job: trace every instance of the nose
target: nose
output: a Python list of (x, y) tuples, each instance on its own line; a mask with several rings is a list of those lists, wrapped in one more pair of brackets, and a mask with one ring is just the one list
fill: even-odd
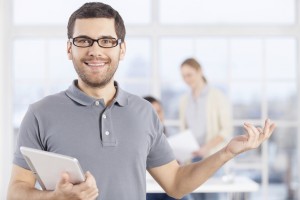
[(92, 46), (88, 47), (89, 48), (88, 55), (91, 56), (96, 57), (100, 57), (104, 54), (103, 53), (104, 48), (100, 47), (97, 42), (94, 42)]

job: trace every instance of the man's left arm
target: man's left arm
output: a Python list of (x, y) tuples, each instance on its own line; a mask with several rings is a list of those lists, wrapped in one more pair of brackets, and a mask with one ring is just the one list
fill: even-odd
[(266, 140), (270, 137), (273, 132), (275, 128), (275, 124), (269, 121), (271, 120), (266, 120), (264, 128), (257, 128), (251, 124), (247, 123), (244, 124), (245, 134), (234, 137), (224, 148), (212, 155), (198, 162), (189, 164), (184, 166), (180, 166), (175, 160), (165, 165), (149, 169), (148, 170), (153, 177), (162, 187), (169, 195), (175, 198), (180, 198), (196, 189), (202, 184), (210, 177), (221, 167), (228, 161), (233, 158), (239, 154), (249, 150), (254, 149), (258, 147)]

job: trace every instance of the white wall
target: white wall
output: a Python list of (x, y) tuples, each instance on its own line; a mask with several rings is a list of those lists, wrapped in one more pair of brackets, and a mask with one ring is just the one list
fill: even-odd
[[(3, 100), (3, 91), (4, 87), (3, 78), (3, 67), (4, 69), (3, 61), (4, 57), (3, 59), (3, 34), (1, 34), (0, 37), (0, 170), (1, 174), (0, 175), (0, 179), (3, 180), (4, 170), (3, 168), (4, 166), (4, 149), (2, 148), (4, 143), (3, 132), (4, 132), (3, 127), (3, 120), (4, 114), (3, 109), (4, 105)], [(0, 27), (3, 27), (4, 20), (3, 19), (3, 0), (0, 0)], [(3, 188), (3, 181), (0, 181), (0, 188)], [(2, 190), (0, 193), (1, 194), (3, 194)]]
[(6, 199), (6, 194), (7, 186), (9, 181), (12, 157), (12, 142), (11, 113), (11, 85), (11, 69), (7, 67), (11, 59), (8, 58), (8, 53), (11, 49), (8, 44), (9, 41), (10, 29), (7, 25), (10, 20), (7, 20), (9, 9), (5, 0), (0, 0), (0, 25), (1, 29), (6, 31), (1, 31), (0, 40), (0, 181), (0, 199)]

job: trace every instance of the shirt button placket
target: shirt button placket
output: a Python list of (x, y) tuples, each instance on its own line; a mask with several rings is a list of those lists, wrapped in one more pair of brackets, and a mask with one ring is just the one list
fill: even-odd
[[(110, 133), (107, 129), (104, 134), (107, 136), (111, 135), (110, 134)], [(108, 118), (107, 117), (106, 113), (103, 113), (102, 118), (104, 119)], [(108, 123), (106, 120), (104, 123)]]
[[(108, 118), (107, 117), (105, 113), (102, 115), (103, 120), (104, 119)], [(108, 130), (106, 132), (105, 130), (105, 135), (108, 136), (110, 134)], [(106, 121), (106, 123), (107, 123), (107, 122)]]
[(117, 146), (117, 141), (115, 137), (114, 136), (114, 131), (112, 127), (111, 120), (110, 121), (111, 117), (110, 110), (108, 109), (106, 110), (104, 110), (101, 117), (102, 125), (102, 134), (103, 146), (108, 147)]

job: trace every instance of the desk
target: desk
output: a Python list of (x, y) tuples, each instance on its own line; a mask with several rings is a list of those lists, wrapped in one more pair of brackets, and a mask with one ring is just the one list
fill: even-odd
[[(249, 193), (251, 192), (255, 192), (259, 190), (259, 184), (247, 177), (243, 176), (236, 176), (230, 181), (223, 181), (221, 178), (213, 177), (209, 179), (203, 184), (195, 190), (194, 189), (193, 193), (227, 193), (227, 199), (248, 199), (249, 197)], [(146, 189), (147, 193), (164, 193), (164, 190), (156, 182), (152, 177), (147, 175), (146, 184)]]

